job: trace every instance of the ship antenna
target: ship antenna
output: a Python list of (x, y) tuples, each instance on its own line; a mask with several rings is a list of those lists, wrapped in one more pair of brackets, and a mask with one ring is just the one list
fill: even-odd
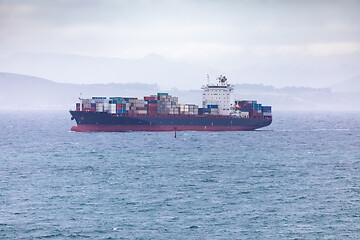
[(208, 84), (209, 86), (210, 82), (209, 74), (207, 74), (207, 79)]
[(79, 100), (82, 100), (82, 93), (80, 93)]

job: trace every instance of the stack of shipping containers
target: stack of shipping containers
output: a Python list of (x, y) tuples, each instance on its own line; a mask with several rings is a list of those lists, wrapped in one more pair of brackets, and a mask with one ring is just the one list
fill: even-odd
[[(207, 105), (207, 108), (198, 108), (198, 106), (194, 104), (178, 104), (178, 97), (173, 97), (167, 93), (159, 93), (156, 95), (145, 96), (144, 99), (120, 97), (112, 97), (108, 98), (104, 97), (93, 97), (90, 99), (82, 99), (82, 102), (76, 104), (76, 111), (81, 111), (106, 112), (112, 114), (145, 114), (153, 116), (160, 114), (161, 115), (219, 115), (218, 105)], [(235, 100), (235, 112), (238, 112), (240, 117), (245, 118), (258, 118), (271, 117), (271, 106), (263, 106), (256, 101), (242, 100)]]
[(219, 115), (219, 112), (218, 105), (207, 105), (207, 108), (210, 109), (210, 114), (213, 115)]
[(271, 106), (262, 106), (262, 112), (264, 117), (267, 118), (272, 116), (271, 110)]
[(145, 100), (141, 99), (131, 99), (128, 101), (130, 104), (129, 113), (136, 114), (147, 114), (147, 102)]
[(120, 97), (110, 97), (110, 99), (112, 99), (114, 105), (115, 103), (115, 113), (118, 114), (125, 114), (126, 112), (126, 102), (124, 98)]
[(178, 104), (178, 99), (177, 97), (173, 97), (167, 93), (158, 93), (157, 96), (157, 113), (160, 114), (170, 114), (174, 115), (174, 114), (178, 115), (180, 112), (180, 104)]
[(189, 115), (198, 115), (198, 106), (193, 104), (180, 104), (180, 114)]
[(246, 118), (250, 118), (248, 117), (255, 118), (261, 118), (263, 117), (262, 112), (262, 105), (257, 103), (257, 101), (245, 100), (241, 100), (243, 101), (235, 101), (235, 108), (241, 109), (240, 110), (241, 112), (240, 116)]
[(153, 95), (149, 96), (145, 96), (144, 98), (145, 102), (146, 100), (148, 104), (147, 106), (147, 110), (149, 115), (153, 116), (157, 115), (158, 102), (157, 101), (157, 96)]

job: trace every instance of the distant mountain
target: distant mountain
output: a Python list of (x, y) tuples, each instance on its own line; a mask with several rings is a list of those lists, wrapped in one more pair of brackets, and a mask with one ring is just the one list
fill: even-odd
[(359, 93), (360, 95), (360, 75), (354, 77), (340, 83), (333, 85), (332, 88), (334, 92), (350, 92)]
[(102, 57), (90, 57), (66, 54), (45, 54), (23, 53), (4, 59), (0, 59), (0, 72), (10, 72), (40, 77), (63, 83), (82, 83), (86, 84), (105, 83), (125, 83), (134, 82), (155, 84), (164, 88), (170, 89), (180, 83), (191, 88), (194, 84), (193, 79), (206, 79), (206, 71), (198, 68), (195, 68), (184, 63), (179, 63), (168, 60), (161, 56), (152, 54), (140, 59), (100, 58)]
[(31, 76), (9, 73), (0, 73), (0, 109), (54, 109), (73, 108), (75, 102), (77, 101), (81, 93), (83, 97), (100, 96), (142, 96), (147, 94), (151, 94), (158, 91), (157, 85), (153, 84), (130, 83), (126, 84), (74, 84), (58, 83), (45, 79)]
[[(0, 109), (52, 109), (61, 110), (73, 109), (80, 95), (85, 98), (96, 96), (116, 96), (141, 97), (159, 92), (168, 92), (174, 96), (179, 96), (179, 103), (194, 103), (201, 106), (201, 101), (202, 93), (201, 89), (193, 90), (179, 90), (175, 88), (168, 90), (161, 89), (155, 84), (130, 83), (118, 84), (113, 83), (109, 84), (77, 84), (57, 83), (46, 79), (25, 75), (9, 73), (0, 73)], [(274, 88), (273, 86), (266, 86), (259, 84), (235, 84), (235, 98), (241, 100), (256, 100), (264, 105), (272, 105), (274, 110), (308, 111), (360, 111), (360, 94), (356, 93), (342, 92), (334, 92), (328, 88), (319, 89), (299, 87)]]
[[(334, 110), (333, 106), (337, 105), (335, 100), (333, 102), (334, 95), (330, 88), (322, 88), (318, 89), (314, 88), (298, 87), (294, 87), (276, 88), (272, 86), (267, 86), (255, 84), (239, 84), (235, 86), (235, 95), (238, 99), (257, 100), (265, 105), (271, 105), (278, 110), (303, 111)], [(344, 107), (342, 110), (346, 110)]]
[(232, 83), (243, 84), (247, 83), (258, 84), (269, 84), (275, 86), (300, 86), (327, 87), (356, 75), (360, 74), (359, 65), (338, 65), (330, 64), (330, 60), (321, 59), (321, 63), (315, 61), (304, 64), (276, 64), (271, 63), (265, 64), (246, 62), (246, 59), (241, 59), (229, 57), (213, 62), (209, 60), (193, 61), (191, 64), (185, 61), (177, 61), (153, 54), (137, 59), (94, 57), (67, 54), (33, 53), (19, 53), (8, 57), (0, 58), (0, 72), (9, 72), (40, 77), (61, 83), (81, 83), (85, 84), (106, 83), (127, 83), (132, 82), (156, 84), (163, 89), (170, 89), (176, 87), (183, 90), (200, 89), (201, 85), (206, 83), (206, 74), (210, 75), (211, 81), (221, 74), (225, 74)]

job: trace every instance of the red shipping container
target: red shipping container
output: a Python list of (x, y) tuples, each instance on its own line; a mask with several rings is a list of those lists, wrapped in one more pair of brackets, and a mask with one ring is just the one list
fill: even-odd
[(258, 113), (258, 110), (251, 110), (250, 115), (251, 118), (263, 118), (263, 114), (262, 113)]
[(152, 96), (144, 96), (144, 100), (147, 101), (152, 100), (156, 100), (156, 97)]
[(153, 116), (157, 115), (157, 111), (148, 111), (148, 114), (152, 116)]
[(96, 108), (95, 107), (91, 107), (89, 108), (84, 108), (81, 110), (86, 111), (96, 111)]

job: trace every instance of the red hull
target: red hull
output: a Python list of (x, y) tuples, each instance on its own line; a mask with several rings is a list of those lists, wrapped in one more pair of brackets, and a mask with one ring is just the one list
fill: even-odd
[(254, 130), (254, 127), (236, 126), (185, 126), (157, 125), (148, 126), (140, 125), (99, 125), (88, 124), (84, 125), (73, 126), (71, 129), (72, 131), (81, 132), (111, 132), (134, 131), (189, 131), (241, 131)]

